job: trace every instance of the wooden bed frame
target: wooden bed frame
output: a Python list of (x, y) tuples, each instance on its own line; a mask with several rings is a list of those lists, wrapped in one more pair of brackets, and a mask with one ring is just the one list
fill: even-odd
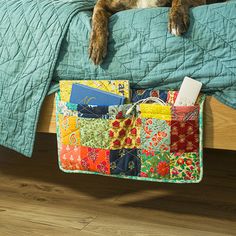
[[(236, 110), (233, 109), (222, 104), (212, 97), (207, 97), (204, 110), (204, 148), (224, 149), (231, 150), (236, 150)], [(51, 95), (46, 98), (44, 103), (42, 109), (38, 125), (38, 132), (51, 133), (56, 133), (55, 105), (55, 95)]]

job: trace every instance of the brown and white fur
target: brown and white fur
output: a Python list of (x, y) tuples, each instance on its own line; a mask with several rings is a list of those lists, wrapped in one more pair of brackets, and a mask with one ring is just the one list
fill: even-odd
[(96, 65), (100, 64), (105, 57), (107, 53), (108, 27), (108, 22), (111, 15), (124, 10), (139, 8), (150, 8), (157, 7), (170, 6), (169, 20), (168, 27), (170, 33), (174, 35), (179, 36), (186, 32), (189, 26), (189, 8), (198, 6), (210, 3), (220, 2), (225, 0), (98, 0), (96, 4), (93, 12), (92, 23), (92, 30), (90, 38), (89, 55), (92, 60)]

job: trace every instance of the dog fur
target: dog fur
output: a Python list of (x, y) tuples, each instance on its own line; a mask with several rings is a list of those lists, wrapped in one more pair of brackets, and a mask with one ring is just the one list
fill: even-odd
[(188, 30), (189, 24), (189, 8), (198, 6), (210, 3), (222, 2), (224, 0), (98, 0), (96, 4), (93, 12), (92, 23), (92, 29), (90, 39), (89, 51), (89, 55), (95, 65), (101, 64), (107, 53), (108, 27), (108, 22), (111, 15), (124, 10), (139, 8), (150, 8), (157, 7), (170, 6), (169, 19), (168, 28), (170, 33), (174, 35), (179, 36), (183, 34)]

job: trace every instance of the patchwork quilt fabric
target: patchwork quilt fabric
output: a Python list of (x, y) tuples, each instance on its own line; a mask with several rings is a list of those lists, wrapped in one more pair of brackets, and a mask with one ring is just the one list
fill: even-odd
[[(155, 104), (141, 104), (139, 108), (134, 106), (134, 111), (128, 116), (124, 115), (131, 104), (127, 104), (119, 106), (114, 106), (104, 107), (84, 105), (81, 110), (81, 105), (77, 105), (62, 101), (60, 93), (57, 94), (56, 102), (57, 106), (57, 129), (58, 143), (59, 165), (62, 170), (69, 173), (77, 173), (98, 174), (116, 177), (150, 181), (180, 183), (197, 183), (201, 181), (203, 172), (202, 165), (202, 123), (204, 96), (199, 97), (197, 105), (189, 107), (174, 107), (173, 104), (177, 93), (172, 91), (167, 92), (155, 90), (141, 90), (134, 91), (132, 99), (137, 101), (140, 98), (146, 98), (151, 94), (156, 97), (163, 98), (167, 105), (163, 106)], [(80, 115), (84, 108), (89, 116)]]

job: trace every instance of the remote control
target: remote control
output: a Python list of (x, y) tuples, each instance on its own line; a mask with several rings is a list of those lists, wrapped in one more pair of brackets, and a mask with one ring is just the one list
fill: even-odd
[(193, 106), (195, 103), (200, 92), (202, 85), (202, 83), (191, 78), (187, 77), (185, 77), (179, 91), (178, 95), (174, 104), (174, 106)]

